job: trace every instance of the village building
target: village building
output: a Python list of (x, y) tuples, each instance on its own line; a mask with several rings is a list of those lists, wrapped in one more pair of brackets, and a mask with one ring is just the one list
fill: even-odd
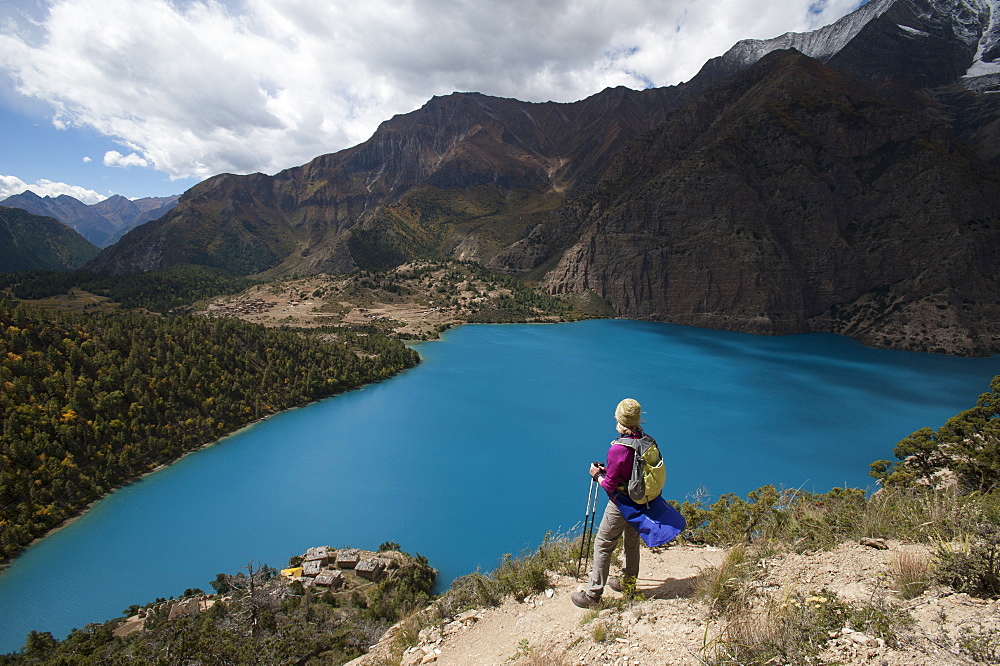
[(311, 560), (302, 563), (302, 576), (314, 577), (318, 575), (323, 569), (325, 565), (321, 560)]
[(355, 569), (357, 575), (371, 581), (376, 582), (382, 578), (386, 567), (385, 561), (378, 558), (372, 558), (357, 562)]
[(343, 575), (340, 571), (328, 570), (324, 570), (314, 578), (314, 585), (330, 588), (328, 589), (335, 590), (340, 588), (345, 584), (345, 579)]
[(327, 546), (315, 547), (308, 549), (304, 556), (303, 561), (308, 562), (318, 561), (322, 566), (326, 566), (336, 555), (336, 551)]
[(336, 562), (336, 567), (343, 569), (354, 569), (360, 560), (360, 554), (358, 550), (354, 549), (338, 551)]

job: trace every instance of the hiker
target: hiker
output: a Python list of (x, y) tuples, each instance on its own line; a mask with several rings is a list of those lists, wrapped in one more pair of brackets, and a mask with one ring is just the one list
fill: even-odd
[[(593, 562), (588, 588), (572, 593), (572, 603), (587, 609), (600, 601), (606, 584), (620, 593), (624, 588), (623, 582), (635, 582), (639, 572), (639, 533), (623, 516), (615, 502), (609, 499), (595, 539)], [(615, 413), (617, 431), (622, 437), (613, 441), (607, 455), (607, 465), (592, 463), (589, 470), (591, 477), (601, 485), (611, 498), (623, 490), (630, 480), (636, 450), (620, 443), (622, 438), (641, 439), (644, 434), (640, 423), (641, 405), (635, 399), (627, 398), (618, 403)], [(624, 579), (609, 578), (611, 559), (619, 538), (624, 537)]]

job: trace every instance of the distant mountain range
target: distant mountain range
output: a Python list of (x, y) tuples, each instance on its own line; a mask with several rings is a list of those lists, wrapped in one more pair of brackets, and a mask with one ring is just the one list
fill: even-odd
[(41, 197), (27, 189), (22, 193), (0, 201), (0, 205), (24, 210), (33, 214), (52, 217), (75, 229), (89, 241), (100, 248), (109, 246), (134, 227), (162, 216), (176, 205), (179, 196), (146, 198), (130, 200), (120, 195), (115, 195), (95, 204), (88, 205), (69, 195), (49, 196)]
[(288, 274), (391, 267), (414, 257), (446, 256), (473, 260), (530, 279), (552, 292), (602, 300), (618, 315), (762, 333), (829, 331), (850, 335), (872, 345), (967, 354), (1000, 353), (1000, 61), (1000, 0), (874, 0), (837, 22), (814, 32), (740, 42), (681, 86), (640, 91), (611, 88), (579, 102), (535, 104), (465, 92), (432, 99), (419, 110), (384, 121), (369, 141), (274, 175), (218, 175), (190, 189), (170, 213), (135, 230), (96, 259), (93, 268), (118, 273), (159, 269), (178, 263), (206, 264), (241, 274)]
[(0, 273), (30, 270), (70, 270), (79, 268), (98, 255), (99, 249), (70, 227), (51, 217), (37, 216), (20, 209), (0, 206)]

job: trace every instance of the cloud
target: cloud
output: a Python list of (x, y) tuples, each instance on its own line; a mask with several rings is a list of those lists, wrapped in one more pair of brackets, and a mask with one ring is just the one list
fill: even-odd
[(0, 201), (14, 195), (23, 193), (25, 190), (29, 190), (42, 197), (47, 196), (56, 197), (63, 194), (71, 196), (87, 204), (93, 204), (103, 200), (107, 197), (89, 189), (64, 183), (41, 179), (32, 184), (27, 183), (15, 176), (0, 175)]
[(113, 167), (128, 167), (132, 166), (141, 167), (147, 167), (151, 165), (148, 160), (134, 152), (127, 155), (123, 155), (119, 152), (115, 150), (110, 150), (105, 153), (103, 160), (104, 166)]
[(88, 163), (92, 162), (92, 160), (89, 156), (85, 156), (81, 159), (84, 163)]
[(222, 172), (273, 172), (366, 140), (382, 120), (417, 108), (433, 95), (469, 90), (530, 101), (576, 101), (610, 86), (642, 87), (669, 85), (691, 78), (707, 59), (720, 54), (741, 38), (765, 38), (826, 25), (854, 8), (859, 0), (715, 0), (510, 0), (488, 3), (477, 0), (382, 0), (313, 2), (309, 0), (184, 0), (49, 0), (46, 14), (25, 27), (10, 19), (0, 30), (0, 70), (12, 78), (20, 95), (49, 104), (56, 127), (85, 126), (121, 142), (131, 153), (108, 152), (104, 164), (150, 166), (174, 178), (203, 177)]

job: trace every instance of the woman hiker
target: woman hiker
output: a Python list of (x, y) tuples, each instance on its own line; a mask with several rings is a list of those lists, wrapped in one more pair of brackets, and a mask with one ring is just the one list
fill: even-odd
[[(614, 501), (609, 500), (595, 538), (593, 562), (588, 587), (573, 593), (571, 597), (574, 604), (587, 609), (599, 602), (606, 585), (619, 592), (623, 590), (623, 581), (617, 578), (609, 578), (611, 559), (620, 536), (624, 536), (624, 580), (634, 582), (639, 574), (639, 533), (622, 515)], [(589, 470), (591, 477), (599, 483), (611, 497), (622, 490), (628, 482), (632, 473), (635, 451), (616, 439), (609, 450), (606, 467), (592, 462)], [(639, 439), (644, 437), (640, 422), (641, 406), (635, 399), (627, 398), (619, 403), (615, 411), (618, 432), (622, 438)]]

